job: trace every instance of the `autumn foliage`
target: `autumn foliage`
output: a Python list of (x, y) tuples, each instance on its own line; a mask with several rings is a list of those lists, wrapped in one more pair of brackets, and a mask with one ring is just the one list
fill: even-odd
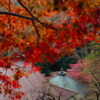
[[(16, 0), (17, 6), (15, 6), (15, 3), (10, 0), (0, 0), (0, 52), (0, 68), (1, 66), (4, 70), (11, 69), (15, 74), (13, 81), (10, 77), (6, 76), (6, 74), (0, 73), (0, 79), (2, 82), (1, 87), (4, 87), (5, 94), (11, 94), (13, 90), (12, 88), (17, 88), (21, 86), (19, 84), (17, 80), (26, 75), (23, 71), (19, 69), (15, 69), (10, 66), (14, 64), (10, 61), (15, 60), (22, 59), (22, 54), (24, 54), (26, 64), (32, 63), (32, 71), (39, 70), (39, 67), (34, 67), (35, 62), (43, 62), (43, 58), (46, 58), (48, 62), (49, 62), (53, 63), (55, 59), (59, 59), (61, 56), (68, 55), (72, 55), (75, 48), (87, 43), (89, 41), (93, 41), (100, 42), (99, 37), (98, 31), (100, 30), (100, 0)], [(53, 16), (57, 16), (64, 11), (65, 16), (63, 20), (60, 22), (56, 22), (49, 19), (53, 17)], [(8, 52), (9, 50), (13, 53), (9, 56), (3, 55), (4, 52)], [(18, 52), (15, 52), (14, 49), (18, 49)], [(18, 96), (15, 98), (19, 98), (22, 96)], [(70, 18), (70, 20), (68, 23), (68, 18)]]
[(72, 69), (70, 69), (68, 70), (69, 74), (69, 76), (75, 79), (79, 82), (85, 85), (86, 86), (86, 90), (85, 93), (84, 93), (88, 100), (89, 99), (95, 99), (99, 100), (100, 92), (100, 62), (99, 64), (100, 57), (94, 56), (94, 58), (86, 60), (83, 60), (75, 64), (70, 64), (70, 65)]

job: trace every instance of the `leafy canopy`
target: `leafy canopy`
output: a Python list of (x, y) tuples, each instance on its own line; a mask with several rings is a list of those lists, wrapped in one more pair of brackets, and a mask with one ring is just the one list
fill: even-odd
[[(26, 75), (23, 70), (21, 70), (19, 66), (15, 66), (19, 68), (14, 69), (11, 65), (15, 65), (10, 61), (23, 58), (22, 54), (24, 54), (26, 64), (30, 62), (32, 63), (32, 71), (39, 70), (39, 67), (34, 67), (35, 62), (44, 62), (43, 58), (46, 58), (47, 61), (53, 63), (55, 59), (59, 59), (61, 56), (68, 55), (72, 55), (75, 48), (82, 45), (86, 44), (89, 41), (93, 41), (100, 42), (99, 37), (98, 31), (100, 30), (100, 0), (16, 0), (16, 4), (14, 0), (0, 0), (0, 67), (1, 67), (6, 70), (11, 68), (14, 73), (13, 80), (8, 76), (6, 74), (0, 73), (0, 79), (2, 82), (1, 86), (4, 90), (5, 95), (6, 94), (11, 94), (14, 90), (14, 88), (19, 88), (20, 86), (18, 80), (22, 77)], [(55, 20), (55, 22), (52, 18), (57, 15), (59, 19), (60, 17), (60, 23), (59, 20)], [(19, 92), (19, 95), (16, 95), (15, 98), (21, 98), (22, 92)], [(9, 51), (12, 53), (8, 56), (4, 55), (4, 53)], [(63, 16), (63, 13), (65, 17), (62, 18), (61, 15)], [(2, 91), (2, 88), (1, 89), (0, 91)]]

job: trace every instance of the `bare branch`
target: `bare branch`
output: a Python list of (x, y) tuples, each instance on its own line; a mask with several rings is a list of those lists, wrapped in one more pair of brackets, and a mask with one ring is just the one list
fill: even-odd
[(34, 22), (32, 20), (32, 22), (34, 26), (38, 37), (37, 42), (37, 46), (38, 46), (40, 35), (38, 30)]
[(18, 17), (27, 19), (32, 20), (37, 20), (37, 18), (33, 18), (21, 15), (14, 13), (9, 12), (5, 12), (1, 11), (0, 14), (9, 15), (10, 15)]
[(9, 15), (11, 15), (17, 17), (23, 18), (31, 20), (35, 20), (41, 24), (42, 25), (48, 28), (51, 28), (57, 31), (59, 29), (57, 29), (46, 23), (41, 22), (38, 18), (34, 17), (30, 18), (32, 17), (29, 17), (17, 14), (16, 13), (6, 12), (1, 11), (0, 14)]
[[(100, 83), (93, 73), (91, 73), (91, 74), (96, 81), (99, 85), (100, 87)], [(93, 84), (98, 88), (98, 89), (100, 93), (100, 89), (97, 84)]]
[(12, 65), (17, 67), (19, 68), (26, 69), (23, 67), (19, 66), (15, 64), (12, 64)]
[(94, 84), (94, 85), (98, 90), (100, 93), (100, 90), (97, 84)]
[[(38, 17), (37, 20), (35, 21), (37, 21), (41, 24), (46, 27), (51, 28), (55, 30), (58, 30), (56, 28), (52, 27), (53, 26), (46, 24), (48, 23), (43, 23), (40, 21), (39, 21)], [(37, 17), (33, 16), (33, 14), (22, 4), (20, 0), (17, 0), (22, 7), (34, 18), (35, 18)]]
[[(10, 18), (10, 14), (9, 17), (9, 27), (11, 30)], [(9, 1), (9, 12), (11, 12), (10, 4), (10, 0)]]
[(90, 7), (87, 0), (86, 0), (86, 4), (87, 4), (89, 12), (92, 14), (93, 17), (93, 15), (90, 10)]
[(17, 0), (22, 7), (32, 16), (32, 18), (24, 16), (18, 14), (12, 13), (10, 11), (10, 0), (9, 1), (9, 12), (0, 12), (0, 14), (5, 14), (9, 15), (9, 25), (11, 30), (10, 19), (10, 15), (12, 15), (18, 17), (25, 18), (26, 19), (30, 19), (31, 20), (34, 27), (36, 31), (38, 37), (37, 40), (37, 44), (38, 46), (40, 36), (39, 32), (33, 20), (35, 20), (41, 24), (42, 25), (48, 28), (52, 28), (54, 31), (55, 29), (57, 34), (57, 29), (53, 27), (52, 26), (47, 24), (48, 23), (44, 23), (39, 20), (37, 19), (39, 18), (34, 17), (30, 11), (22, 4), (20, 0)]
[(99, 9), (99, 7), (97, 5), (93, 4), (95, 7)]
[(2, 5), (3, 7), (4, 5), (4, 9), (5, 7), (8, 11), (10, 9), (8, 8), (1, 2), (0, 2)]
[(33, 17), (34, 17), (28, 9), (22, 4), (20, 0), (17, 0), (22, 7)]
[[(34, 22), (32, 21), (34, 20), (31, 20), (34, 27), (36, 31), (38, 37), (37, 41), (37, 45), (38, 45), (40, 36), (39, 32)], [(22, 7), (32, 16), (33, 19), (34, 17), (30, 11), (22, 4), (20, 0), (17, 0)]]

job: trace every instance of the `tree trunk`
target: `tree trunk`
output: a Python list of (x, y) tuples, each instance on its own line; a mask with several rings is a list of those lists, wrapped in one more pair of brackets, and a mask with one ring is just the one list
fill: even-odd
[(96, 92), (97, 100), (99, 100), (99, 93)]
[(60, 100), (60, 94), (58, 99), (59, 100)]

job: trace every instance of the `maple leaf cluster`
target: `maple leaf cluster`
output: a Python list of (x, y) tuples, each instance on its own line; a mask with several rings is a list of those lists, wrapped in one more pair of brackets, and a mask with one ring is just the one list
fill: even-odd
[[(35, 71), (40, 70), (39, 67), (34, 67), (35, 62), (44, 62), (42, 58), (46, 58), (48, 62), (49, 62), (53, 63), (55, 59), (59, 59), (61, 56), (68, 55), (72, 55), (75, 47), (76, 48), (86, 43), (89, 41), (93, 41), (100, 42), (99, 37), (100, 39), (98, 32), (100, 29), (100, 1), (98, 0), (46, 0), (18, 0), (11, 2), (11, 0), (0, 0), (0, 67), (6, 70), (10, 69), (14, 71), (14, 82), (12, 79), (12, 83), (8, 82), (6, 83), (8, 84), (12, 84), (13, 87), (18, 87), (19, 85), (20, 84), (16, 83), (20, 78), (26, 75), (22, 70), (14, 69), (14, 68), (10, 66), (13, 65), (12, 60), (18, 60), (23, 58), (22, 55), (23, 53), (25, 57), (25, 62), (26, 62), (24, 67), (31, 62), (32, 66), (32, 70)], [(60, 23), (58, 22), (53, 21), (49, 20), (54, 16), (58, 16), (62, 13), (60, 12), (64, 12), (65, 16), (63, 20), (62, 18)], [(4, 84), (10, 79), (6, 77), (8, 76), (2, 74), (1, 76), (1, 80), (3, 80), (3, 76), (5, 76), (7, 80), (4, 81)], [(11, 54), (9, 56), (3, 55), (4, 52), (8, 52), (10, 50)], [(71, 19), (68, 23), (67, 19), (69, 18)], [(8, 85), (5, 85), (6, 89)], [(15, 50), (13, 49), (17, 49), (17, 51)]]

